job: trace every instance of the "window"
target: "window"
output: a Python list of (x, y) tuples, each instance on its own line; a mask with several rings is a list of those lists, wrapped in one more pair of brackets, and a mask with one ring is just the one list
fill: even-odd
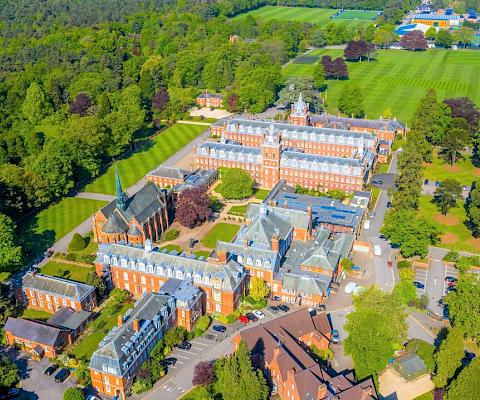
[(54, 296), (54, 302), (55, 304), (59, 304), (59, 302), (58, 297)]
[(146, 284), (146, 277), (145, 276), (141, 276), (140, 282), (142, 283), (140, 284)]
[(221, 292), (214, 292), (214, 300), (217, 301), (221, 301)]
[(37, 303), (36, 299), (31, 299), (31, 301), (32, 305), (36, 305)]
[(216, 303), (215, 306), (215, 311), (217, 312), (221, 312), (222, 310), (221, 304)]
[(127, 268), (127, 260), (123, 259), (121, 259), (121, 267), (126, 268)]
[(45, 295), (46, 301), (50, 302), (48, 301), (50, 301), (50, 296), (49, 295)]
[(106, 255), (104, 255), (104, 259), (103, 257), (104, 263), (109, 264), (110, 262), (110, 258)]
[(72, 309), (76, 309), (76, 305), (74, 301), (70, 301), (70, 304)]
[(42, 307), (43, 308), (45, 304), (44, 305), (44, 301), (40, 301), (40, 307)]
[(65, 306), (67, 306), (67, 301), (64, 297), (62, 300), (62, 304)]
[(130, 280), (129, 279), (128, 273), (126, 272), (124, 272), (123, 275), (123, 279), (126, 281)]
[(53, 307), (51, 303), (48, 303), (48, 309), (52, 309), (52, 307)]

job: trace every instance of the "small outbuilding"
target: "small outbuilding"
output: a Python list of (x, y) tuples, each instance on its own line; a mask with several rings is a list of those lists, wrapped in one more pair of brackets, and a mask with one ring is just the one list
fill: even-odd
[(407, 354), (394, 360), (393, 365), (394, 369), (407, 381), (412, 381), (428, 373), (428, 371), (422, 359), (415, 354)]

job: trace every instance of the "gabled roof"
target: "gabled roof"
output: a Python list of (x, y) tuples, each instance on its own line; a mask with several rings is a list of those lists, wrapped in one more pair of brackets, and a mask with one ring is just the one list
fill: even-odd
[(52, 347), (57, 347), (62, 345), (66, 342), (63, 339), (62, 334), (68, 333), (67, 331), (58, 327), (52, 326), (43, 322), (30, 320), (26, 319), (9, 317), (5, 325), (4, 330), (11, 333), (13, 336), (44, 345)]
[(51, 325), (53, 325), (68, 329), (75, 331), (90, 318), (92, 314), (90, 312), (82, 310), (80, 311), (74, 311), (73, 309), (66, 307), (60, 307), (47, 322)]
[(315, 123), (328, 124), (338, 124), (339, 129), (348, 129), (354, 131), (354, 127), (358, 127), (372, 129), (377, 129), (383, 131), (389, 131), (393, 132), (398, 129), (404, 129), (404, 125), (395, 119), (391, 120), (385, 119), (380, 119), (374, 120), (350, 118), (346, 117), (341, 117), (326, 113), (316, 115), (312, 116), (310, 120)]
[(22, 279), (22, 285), (23, 289), (32, 289), (40, 291), (48, 292), (49, 294), (67, 297), (76, 301), (80, 301), (95, 291), (94, 287), (89, 285), (60, 278), (44, 275), (37, 273), (27, 272)]
[(290, 227), (307, 229), (309, 225), (310, 220), (308, 215), (304, 210), (287, 209), (280, 207), (271, 206), (263, 204), (259, 204), (251, 203), (247, 210), (247, 218), (253, 220), (259, 216), (264, 215), (272, 220), (272, 222), (278, 224), (278, 229), (283, 231), (283, 235), (286, 236), (291, 228)]
[(148, 176), (162, 177), (171, 178), (184, 181), (183, 180), (191, 173), (189, 171), (178, 168), (170, 167), (168, 167), (160, 165), (160, 166), (146, 174)]

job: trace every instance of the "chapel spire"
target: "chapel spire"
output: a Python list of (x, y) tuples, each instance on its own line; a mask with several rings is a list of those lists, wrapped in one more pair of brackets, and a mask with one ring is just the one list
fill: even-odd
[(121, 185), (120, 177), (118, 168), (118, 164), (116, 167), (116, 207), (124, 212), (125, 208), (125, 202), (123, 192)]

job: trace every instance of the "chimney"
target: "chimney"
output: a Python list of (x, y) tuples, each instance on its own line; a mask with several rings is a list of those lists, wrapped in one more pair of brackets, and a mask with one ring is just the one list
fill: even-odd
[(312, 208), (309, 204), (307, 207), (307, 210), (306, 210), (309, 217), (311, 218), (312, 214)]
[(117, 323), (118, 327), (121, 327), (123, 324), (123, 316), (121, 315), (119, 315), (117, 319)]
[(324, 384), (320, 384), (318, 387), (317, 399), (323, 399), (327, 397), (327, 385)]
[(288, 202), (286, 201), (284, 201), (284, 208), (287, 209), (288, 207)]
[(274, 233), (272, 236), (271, 241), (272, 250), (278, 252), (279, 250), (279, 238), (278, 234)]
[(296, 371), (295, 368), (292, 368), (287, 371), (287, 381), (293, 381), (293, 377)]
[(247, 237), (244, 237), (244, 248), (248, 248), (249, 244), (249, 241)]
[(273, 358), (274, 360), (278, 358), (280, 351), (280, 347), (278, 346), (274, 348), (273, 351)]
[(139, 321), (136, 317), (133, 321), (133, 330), (136, 332), (138, 332), (140, 328), (139, 325)]
[(225, 250), (217, 250), (218, 261), (223, 263), (227, 261), (227, 251)]

